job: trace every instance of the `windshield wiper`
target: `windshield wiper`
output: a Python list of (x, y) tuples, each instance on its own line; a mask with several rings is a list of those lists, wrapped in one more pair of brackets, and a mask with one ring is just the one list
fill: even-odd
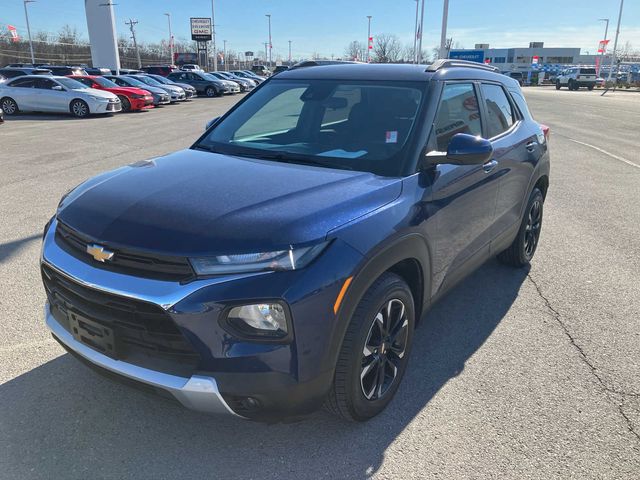
[(255, 153), (243, 152), (235, 153), (232, 155), (268, 160), (291, 164), (299, 164), (332, 168), (342, 168), (341, 166), (337, 166), (307, 158), (302, 158), (290, 152), (274, 151), (268, 151), (264, 152)]

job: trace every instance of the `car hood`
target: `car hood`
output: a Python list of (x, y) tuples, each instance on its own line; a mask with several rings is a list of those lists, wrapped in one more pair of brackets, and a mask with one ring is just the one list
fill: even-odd
[(182, 83), (176, 83), (177, 86), (185, 90), (194, 91), (195, 91), (195, 88), (192, 86), (188, 84)]
[(113, 87), (106, 90), (115, 94), (118, 95), (118, 94), (127, 96), (128, 95), (145, 95), (145, 96), (149, 95), (149, 91), (147, 91), (137, 87)]
[(235, 157), (194, 150), (185, 150), (163, 157), (138, 163), (103, 174), (80, 185), (63, 200), (57, 214), (60, 221), (103, 244), (160, 253), (189, 256), (265, 251), (321, 241), (329, 231), (369, 213), (391, 202), (401, 194), (402, 179), (381, 177), (366, 173)]
[(118, 98), (116, 95), (110, 92), (92, 88), (82, 89), (72, 89), (76, 92), (94, 97), (98, 97), (108, 99)]

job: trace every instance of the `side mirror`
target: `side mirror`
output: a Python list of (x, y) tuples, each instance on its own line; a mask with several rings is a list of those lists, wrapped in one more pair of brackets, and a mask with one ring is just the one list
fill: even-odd
[(205, 130), (207, 130), (217, 122), (217, 121), (222, 117), (218, 116), (209, 121), (206, 125)]
[(443, 152), (429, 152), (426, 156), (425, 160), (427, 165), (442, 164), (465, 165), (474, 165), (483, 164), (491, 160), (493, 153), (493, 148), (490, 141), (480, 137), (461, 133), (458, 133), (452, 137), (449, 142), (446, 154)]
[(55, 91), (62, 91), (64, 90), (62, 86), (58, 85), (54, 85), (51, 89)]

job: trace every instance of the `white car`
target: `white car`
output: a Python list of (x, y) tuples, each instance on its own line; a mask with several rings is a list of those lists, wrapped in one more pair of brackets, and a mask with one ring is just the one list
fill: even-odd
[(596, 69), (593, 67), (574, 67), (565, 70), (556, 78), (556, 89), (558, 90), (563, 87), (568, 87), (569, 90), (577, 90), (581, 87), (586, 87), (592, 91), (596, 84)]
[(42, 112), (59, 112), (70, 113), (76, 117), (83, 118), (93, 114), (108, 114), (118, 112), (122, 110), (121, 102), (115, 94), (108, 92), (91, 88), (75, 80), (66, 77), (56, 76), (29, 75), (14, 78), (0, 85), (0, 106), (4, 111), (6, 115), (13, 115), (21, 111)]

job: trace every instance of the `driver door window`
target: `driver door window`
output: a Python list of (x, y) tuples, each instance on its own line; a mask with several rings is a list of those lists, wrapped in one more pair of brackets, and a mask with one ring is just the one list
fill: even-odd
[(444, 86), (432, 135), (429, 145), (429, 149), (445, 152), (452, 137), (459, 133), (463, 133), (476, 136), (482, 136), (482, 127), (477, 96), (473, 83), (452, 83)]

